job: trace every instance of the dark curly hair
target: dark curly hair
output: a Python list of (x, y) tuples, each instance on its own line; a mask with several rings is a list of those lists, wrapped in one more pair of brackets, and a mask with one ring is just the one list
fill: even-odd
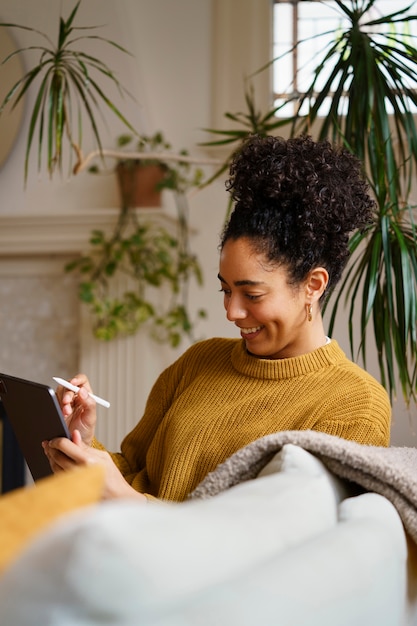
[(230, 239), (249, 238), (257, 252), (265, 253), (268, 261), (288, 267), (291, 282), (300, 283), (314, 267), (324, 266), (329, 274), (328, 293), (340, 279), (349, 257), (348, 242), (350, 232), (371, 223), (376, 204), (369, 194), (369, 188), (363, 176), (361, 161), (344, 149), (334, 147), (327, 141), (315, 142), (308, 135), (286, 140), (282, 138), (270, 136), (264, 137), (255, 135), (250, 137), (233, 158), (230, 168), (230, 177), (225, 185), (236, 204), (221, 237), (221, 247)]

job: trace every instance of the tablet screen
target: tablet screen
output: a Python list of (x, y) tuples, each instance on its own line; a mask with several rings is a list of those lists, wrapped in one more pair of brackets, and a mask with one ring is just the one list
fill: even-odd
[(52, 474), (49, 462), (42, 448), (42, 441), (58, 437), (70, 437), (69, 433), (54, 390), (46, 385), (0, 373), (0, 397), (8, 419), (15, 434), (17, 441), (31, 473), (35, 481)]

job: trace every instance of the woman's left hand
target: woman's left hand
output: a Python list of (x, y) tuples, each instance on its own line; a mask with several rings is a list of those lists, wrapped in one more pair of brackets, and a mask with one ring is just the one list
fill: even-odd
[(43, 442), (44, 451), (50, 462), (51, 468), (54, 473), (69, 470), (77, 466), (93, 464), (101, 464), (105, 470), (105, 484), (102, 499), (129, 498), (139, 499), (146, 502), (146, 497), (131, 487), (124, 478), (117, 467), (114, 463), (109, 453), (105, 451), (92, 448), (83, 443), (79, 430), (75, 430), (72, 435), (72, 439), (64, 438), (58, 438)]

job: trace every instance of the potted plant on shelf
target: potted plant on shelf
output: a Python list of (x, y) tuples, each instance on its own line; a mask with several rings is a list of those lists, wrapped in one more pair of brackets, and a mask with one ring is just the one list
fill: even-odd
[[(67, 271), (77, 271), (80, 275), (80, 298), (88, 307), (92, 317), (94, 333), (97, 338), (106, 340), (135, 333), (145, 325), (155, 340), (168, 343), (173, 347), (179, 346), (183, 336), (195, 341), (194, 329), (197, 320), (193, 320), (188, 308), (188, 293), (190, 282), (194, 279), (198, 285), (202, 285), (202, 271), (196, 255), (192, 252), (190, 244), (189, 207), (187, 194), (191, 188), (200, 186), (203, 174), (201, 169), (193, 167), (189, 161), (177, 160), (173, 163), (159, 162), (153, 155), (151, 164), (160, 166), (164, 176), (158, 183), (159, 190), (168, 189), (174, 194), (176, 218), (169, 220), (168, 227), (133, 207), (137, 205), (130, 194), (121, 193), (121, 208), (116, 226), (110, 236), (99, 230), (93, 231), (90, 241), (91, 250), (66, 266)], [(157, 147), (171, 148), (160, 133), (156, 133), (151, 139), (143, 137), (141, 147), (152, 144), (152, 155)], [(117, 283), (121, 276), (127, 280), (126, 288), (121, 290)], [(205, 317), (205, 311), (201, 309), (196, 312), (197, 319)], [(161, 288), (163, 302), (155, 293), (155, 288)], [(181, 151), (179, 156), (187, 157), (186, 151)], [(130, 156), (126, 153), (126, 163)]]
[[(253, 97), (247, 97), (248, 114), (225, 114), (228, 119), (243, 123), (244, 131), (207, 129), (219, 137), (205, 145), (239, 144), (251, 133), (269, 133), (288, 124), (292, 135), (306, 133), (344, 145), (361, 159), (377, 203), (377, 210), (373, 224), (366, 230), (353, 236), (349, 244), (353, 255), (342, 285), (326, 305), (331, 307), (329, 330), (331, 334), (342, 298), (349, 309), (349, 334), (352, 357), (361, 354), (366, 367), (366, 337), (371, 323), (377, 349), (381, 380), (392, 398), (396, 392), (397, 374), (406, 403), (417, 398), (417, 241), (416, 204), (411, 200), (417, 165), (417, 49), (414, 39), (409, 36), (407, 26), (416, 16), (410, 13), (414, 3), (405, 8), (371, 19), (369, 12), (376, 0), (335, 0), (335, 8), (343, 19), (332, 40), (315, 58), (315, 71), (311, 83), (305, 92), (298, 95), (299, 104), (295, 115), (289, 118), (274, 118), (275, 114), (294, 98), (289, 98), (262, 115), (255, 110)], [(354, 346), (354, 315), (357, 304), (360, 308), (359, 347)], [(297, 44), (309, 46), (308, 39)], [(316, 88), (325, 77), (324, 87)]]
[(18, 49), (1, 62), (6, 63), (13, 57), (26, 51), (39, 51), (39, 59), (8, 91), (0, 105), (0, 115), (8, 105), (15, 107), (38, 82), (38, 89), (31, 115), (27, 137), (23, 179), (27, 180), (30, 154), (37, 133), (38, 172), (42, 166), (42, 159), (46, 157), (47, 169), (51, 177), (56, 170), (62, 171), (64, 146), (69, 143), (70, 155), (76, 158), (75, 169), (82, 156), (83, 121), (88, 123), (100, 152), (102, 146), (96, 114), (104, 107), (113, 113), (132, 133), (136, 131), (114, 103), (107, 95), (100, 81), (104, 79), (109, 85), (116, 86), (120, 93), (127, 93), (111, 69), (98, 57), (79, 49), (79, 44), (86, 40), (108, 45), (124, 53), (129, 54), (122, 46), (93, 32), (85, 35), (85, 31), (95, 31), (96, 26), (75, 26), (74, 23), (81, 1), (79, 0), (66, 20), (60, 17), (57, 41), (56, 46), (47, 35), (31, 27), (10, 23), (0, 23), (0, 27), (16, 28), (32, 32), (41, 37), (41, 44)]
[[(119, 184), (121, 198), (122, 204), (132, 207), (161, 207), (161, 184), (165, 176), (167, 169), (164, 163), (153, 159), (145, 159), (141, 160), (135, 159), (119, 160), (116, 166), (116, 172)], [(156, 133), (153, 137), (143, 136), (138, 140), (136, 149), (140, 151), (148, 149), (153, 151), (159, 148), (170, 149), (170, 145), (163, 141), (162, 133)], [(130, 144), (133, 139), (132, 135), (121, 135), (118, 139), (118, 148)]]
[[(121, 155), (117, 158), (115, 170), (118, 183), (121, 206), (133, 207), (161, 207), (162, 201), (162, 190), (166, 185), (166, 180), (170, 173), (170, 169), (165, 162), (154, 157), (159, 153), (171, 150), (171, 144), (166, 141), (162, 132), (158, 131), (152, 135), (141, 135), (123, 134), (117, 137), (116, 144), (116, 150), (120, 152), (134, 143), (135, 153), (141, 153), (141, 158), (133, 157), (127, 151), (125, 159)], [(89, 166), (89, 172), (96, 174), (101, 171), (98, 165)], [(146, 153), (153, 153), (152, 158), (147, 158)]]

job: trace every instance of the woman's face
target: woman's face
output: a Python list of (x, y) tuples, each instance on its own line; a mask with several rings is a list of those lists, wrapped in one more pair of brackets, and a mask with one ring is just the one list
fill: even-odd
[(242, 337), (245, 341), (248, 352), (259, 357), (275, 359), (298, 356), (316, 348), (312, 335), (315, 324), (307, 321), (307, 302), (305, 285), (290, 285), (288, 279), (288, 271), (282, 266), (275, 267), (268, 262), (263, 254), (255, 252), (248, 237), (235, 240), (228, 240), (224, 245), (220, 258), (219, 278), (224, 296), (224, 302), (227, 318), (239, 328)]

